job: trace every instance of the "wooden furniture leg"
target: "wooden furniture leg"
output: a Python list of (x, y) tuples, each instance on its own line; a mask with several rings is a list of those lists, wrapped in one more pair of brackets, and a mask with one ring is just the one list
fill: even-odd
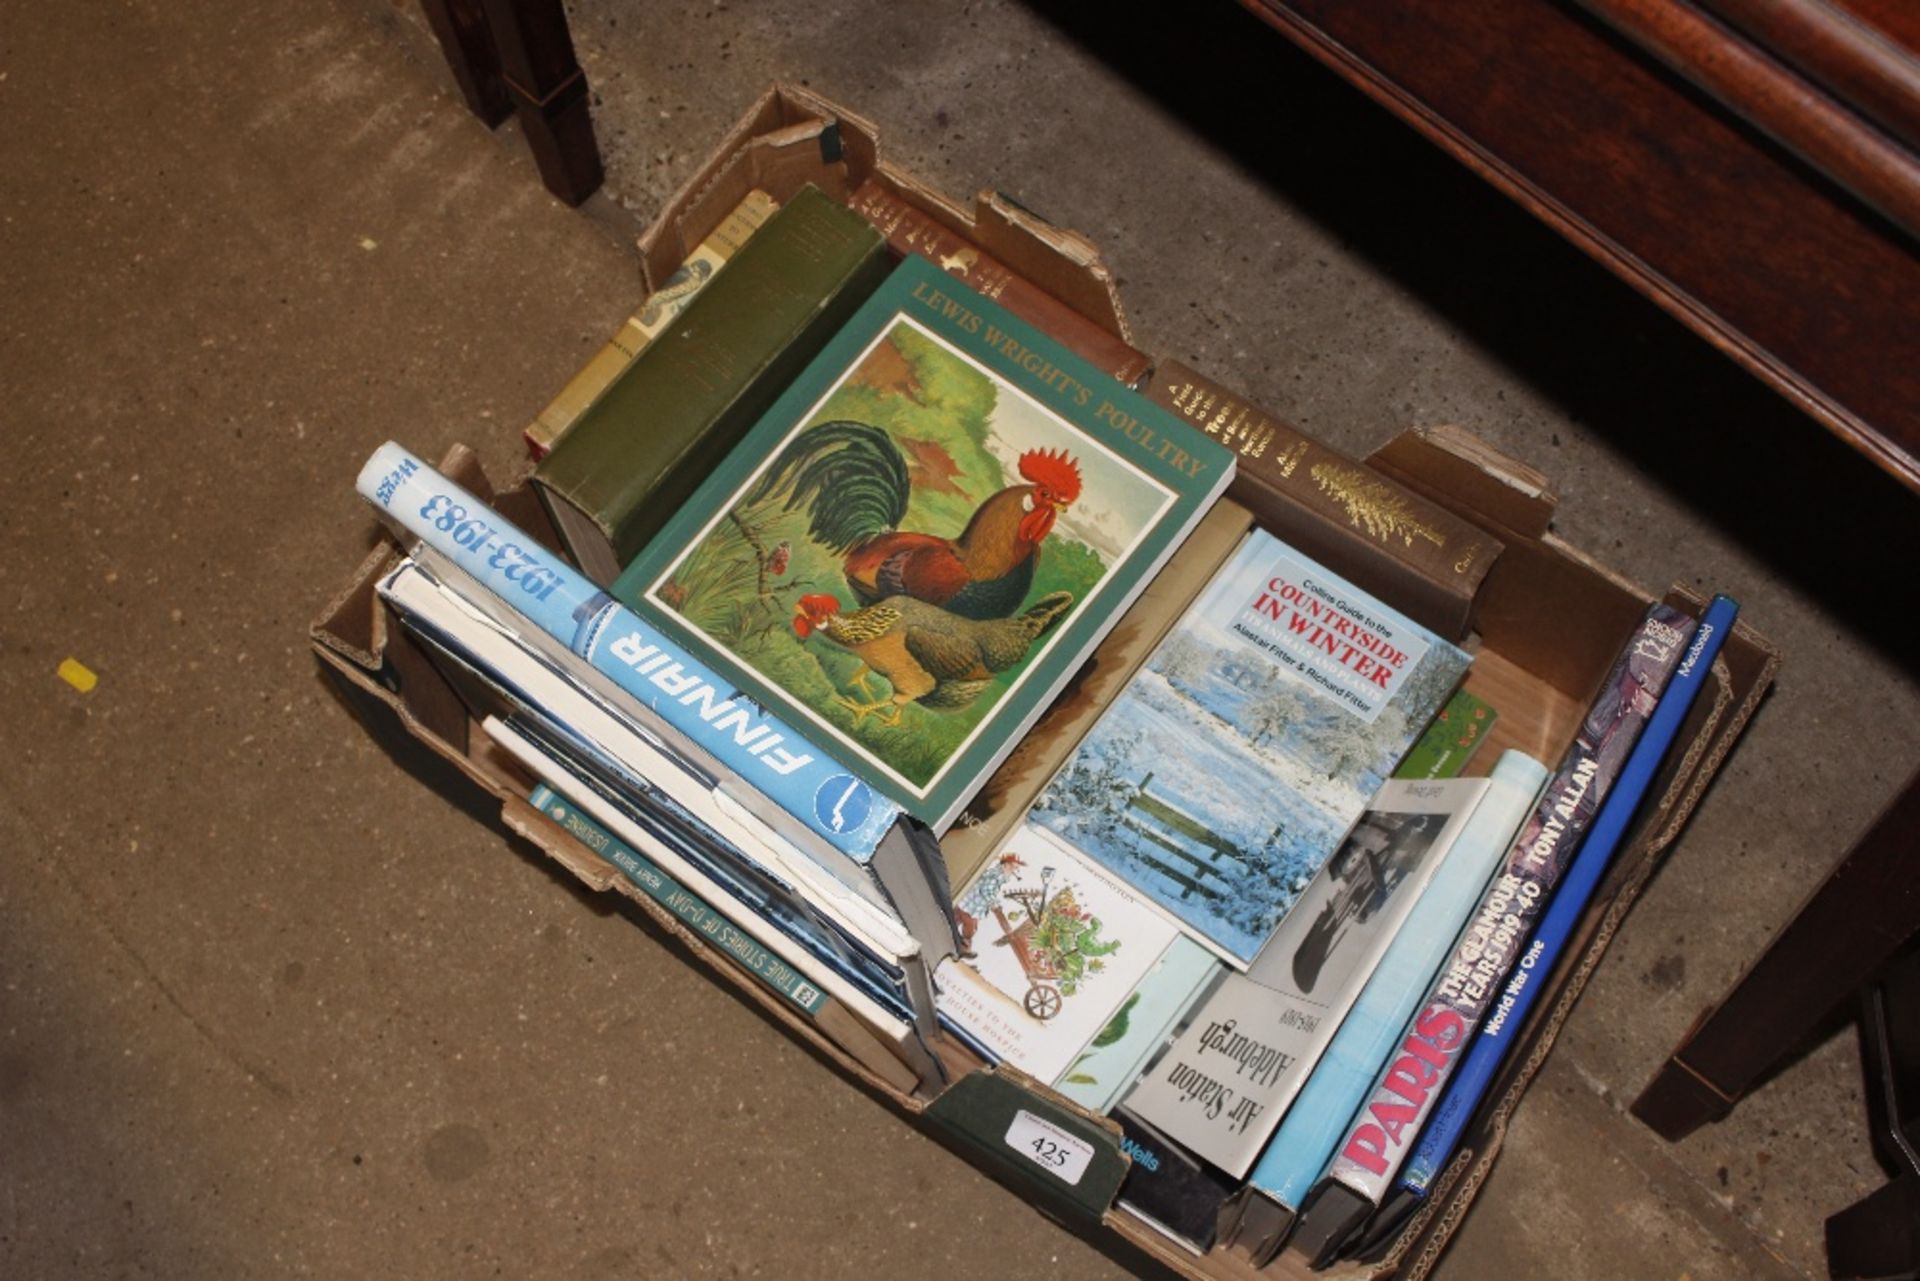
[(588, 110), (588, 84), (574, 54), (562, 0), (481, 0), (498, 55), (502, 76), (547, 189), (570, 205), (578, 205), (602, 185), (603, 172)]
[(501, 72), (497, 48), (479, 0), (421, 0), (423, 11), (469, 109), (492, 129), (502, 123), (514, 111)]
[(1746, 1091), (1838, 1005), (1855, 994), (1920, 928), (1920, 776), (1917, 772), (1723, 1001), (1701, 1018), (1631, 1108), (1634, 1115), (1667, 1140), (1678, 1140), (1708, 1121), (1722, 1119)]
[(1829, 1274), (1837, 1281), (1920, 1276), (1920, 952), (1910, 951), (1864, 992), (1861, 1003), (1863, 1065), (1873, 1150), (1893, 1180), (1861, 1201), (1827, 1218), (1825, 1229)]

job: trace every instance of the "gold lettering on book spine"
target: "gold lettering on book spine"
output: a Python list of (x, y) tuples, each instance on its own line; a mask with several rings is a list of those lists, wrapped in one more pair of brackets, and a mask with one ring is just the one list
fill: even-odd
[(1330, 463), (1319, 463), (1310, 468), (1310, 474), (1321, 491), (1339, 503), (1347, 512), (1350, 522), (1376, 540), (1385, 541), (1397, 538), (1410, 549), (1417, 538), (1426, 540), (1438, 548), (1445, 548), (1446, 535), (1418, 518), (1405, 495), (1396, 492), (1385, 483), (1354, 468)]
[[(1244, 405), (1194, 384), (1183, 384), (1169, 392), (1175, 410), (1182, 416), (1246, 458), (1261, 458), (1274, 443), (1277, 432), (1273, 424)], [(1306, 451), (1306, 441), (1301, 441), (1274, 456), (1282, 477), (1289, 477)]]

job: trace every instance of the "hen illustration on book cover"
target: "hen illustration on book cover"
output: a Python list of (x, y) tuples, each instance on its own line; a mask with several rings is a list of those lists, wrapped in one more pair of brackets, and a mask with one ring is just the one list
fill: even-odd
[(1034, 804), (1032, 820), (1124, 877), (1236, 968), (1245, 970), (1464, 674), (1470, 656), (1257, 529), (1149, 658)]
[(902, 265), (615, 586), (615, 592), (733, 668), (748, 692), (820, 726), (877, 787), (941, 828), (1176, 544), (1232, 472), (1226, 452), (917, 258)]

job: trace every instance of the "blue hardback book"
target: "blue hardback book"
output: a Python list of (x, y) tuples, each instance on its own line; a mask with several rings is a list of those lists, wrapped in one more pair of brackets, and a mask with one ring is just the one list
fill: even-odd
[(1280, 1230), (1301, 1205), (1392, 1050), (1523, 821), (1532, 810), (1549, 774), (1544, 764), (1518, 751), (1507, 750), (1495, 764), (1488, 790), (1407, 921), (1403, 925), (1313, 1073), (1250, 1174), (1249, 1185), (1285, 1212), (1277, 1215), (1253, 1206), (1243, 1226), (1242, 1241), (1256, 1246), (1255, 1257), (1264, 1257), (1276, 1242), (1254, 1240)]
[(1413, 1208), (1408, 1199), (1423, 1198), (1437, 1175), (1445, 1168), (1544, 983), (1579, 922), (1686, 715), (1703, 686), (1712, 663), (1732, 627), (1739, 605), (1721, 594), (1711, 602), (1680, 665), (1549, 907), (1493, 1011), (1483, 1024), (1450, 1087), (1427, 1124), (1419, 1143), (1403, 1168), (1395, 1198), (1382, 1208), (1381, 1218), (1396, 1223)]
[(1679, 608), (1658, 601), (1650, 607), (1603, 682), (1569, 748), (1461, 936), (1367, 1098), (1351, 1120), (1287, 1246), (1319, 1267), (1343, 1251), (1393, 1190), (1398, 1172), (1492, 1007), (1607, 798), (1683, 656), (1698, 621)]
[(757, 792), (773, 801), (785, 817), (837, 852), (859, 861), (869, 860), (902, 812), (787, 722), (734, 693), (731, 685), (483, 503), (402, 447), (390, 442), (375, 452), (358, 475), (358, 491), (397, 524), (445, 557), (535, 626), (574, 653)]

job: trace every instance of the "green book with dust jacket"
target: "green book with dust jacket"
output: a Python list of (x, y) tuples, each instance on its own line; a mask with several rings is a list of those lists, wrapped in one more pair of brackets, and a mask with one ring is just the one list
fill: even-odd
[(697, 297), (580, 416), (533, 473), (535, 489), (582, 572), (600, 586), (607, 585), (883, 278), (889, 265), (882, 237), (863, 218), (808, 186), (768, 220)]
[(1233, 453), (917, 256), (895, 270), (614, 583), (613, 593), (769, 708), (819, 732), (816, 740), (936, 832), (943, 831), (1226, 485), (1233, 471)]

